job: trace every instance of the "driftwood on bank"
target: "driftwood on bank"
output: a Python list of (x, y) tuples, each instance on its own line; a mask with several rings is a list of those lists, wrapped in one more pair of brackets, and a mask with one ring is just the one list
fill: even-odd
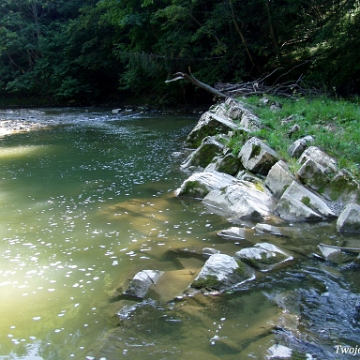
[(193, 76), (189, 67), (189, 74), (181, 72), (174, 74), (175, 78), (164, 81), (167, 83), (179, 80), (186, 80), (199, 87), (213, 94), (218, 97), (225, 98), (233, 98), (237, 96), (265, 95), (274, 95), (292, 97), (299, 95), (318, 95), (321, 93), (318, 89), (312, 88), (305, 88), (301, 86), (301, 83), (304, 78), (303, 74), (295, 81), (290, 81), (283, 83), (279, 83), (279, 81), (283, 76), (287, 75), (290, 71), (279, 76), (272, 85), (267, 85), (267, 80), (277, 72), (280, 68), (276, 69), (271, 73), (262, 78), (252, 81), (235, 84), (223, 83), (216, 83), (214, 88), (211, 86), (200, 81)]
[(199, 87), (219, 97), (225, 98), (232, 97), (216, 89), (207, 84), (204, 83), (196, 79), (192, 74), (190, 68), (189, 69), (189, 74), (184, 73), (182, 72), (178, 72), (174, 74), (175, 78), (168, 80), (165, 81), (165, 83), (169, 83), (175, 81), (182, 80), (186, 80)]

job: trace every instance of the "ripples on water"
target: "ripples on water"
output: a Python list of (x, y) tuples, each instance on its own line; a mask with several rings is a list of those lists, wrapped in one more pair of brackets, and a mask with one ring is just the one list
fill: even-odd
[[(174, 199), (173, 192), (186, 176), (178, 171), (180, 161), (169, 154), (180, 149), (184, 138), (197, 121), (192, 117), (122, 117), (103, 110), (39, 110), (7, 111), (0, 113), (0, 117), (32, 119), (52, 122), (55, 126), (43, 130), (4, 137), (0, 141), (0, 203), (1, 262), (0, 267), (0, 359), (91, 359), (90, 353), (100, 338), (109, 339), (108, 329), (112, 331), (110, 346), (100, 350), (108, 360), (117, 358), (121, 354), (131, 359), (167, 359), (194, 358), (223, 359), (263, 358), (265, 350), (281, 338), (285, 338), (289, 345), (317, 355), (319, 359), (335, 357), (333, 347), (339, 341), (352, 345), (359, 343), (359, 284), (356, 280), (356, 268), (332, 266), (310, 256), (322, 238), (332, 236), (332, 230), (322, 229), (316, 233), (303, 232), (300, 240), (273, 239), (276, 244), (294, 252), (298, 260), (294, 267), (264, 276), (257, 282), (246, 285), (241, 291), (222, 296), (163, 303), (148, 301), (126, 315), (117, 329), (107, 314), (111, 292), (139, 270), (145, 268), (178, 269), (168, 251), (186, 246), (190, 249), (214, 244), (233, 253), (238, 248), (218, 238), (214, 231), (228, 226), (225, 220), (208, 212), (198, 202)], [(282, 316), (286, 326), (282, 327), (277, 324)], [(284, 334), (284, 329), (292, 329), (294, 333)]]

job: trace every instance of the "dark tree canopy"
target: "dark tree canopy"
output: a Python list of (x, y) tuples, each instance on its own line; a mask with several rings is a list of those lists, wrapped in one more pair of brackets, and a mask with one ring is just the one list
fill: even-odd
[(344, 94), (359, 93), (360, 57), (360, 39), (357, 34), (360, 27), (360, 2), (356, 0), (292, 0), (112, 0), (2, 0), (0, 7), (0, 97), (5, 98), (10, 96), (44, 101), (50, 103), (83, 104), (130, 96), (163, 103), (183, 102), (202, 94), (190, 84), (180, 82), (164, 84), (175, 72), (186, 72), (189, 67), (196, 78), (211, 85), (217, 82), (239, 82), (252, 80), (270, 73), (279, 68), (275, 75), (267, 79), (274, 82), (282, 74), (282, 81), (293, 80), (303, 75), (305, 85), (316, 86), (325, 90), (336, 89)]

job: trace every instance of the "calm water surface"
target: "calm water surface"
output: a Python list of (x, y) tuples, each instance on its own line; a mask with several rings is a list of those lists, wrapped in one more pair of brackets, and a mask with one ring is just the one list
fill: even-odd
[[(334, 344), (360, 345), (359, 330), (360, 314), (358, 267), (327, 264), (311, 256), (319, 242), (343, 243), (358, 240), (338, 238), (332, 225), (324, 224), (318, 231), (307, 227), (299, 228), (299, 236), (293, 239), (270, 239), (290, 252), (297, 258), (291, 267), (271, 274), (263, 274), (259, 280), (237, 291), (220, 296), (166, 303), (151, 301), (143, 303), (117, 327), (111, 320), (111, 293), (140, 269), (176, 270), (180, 268), (168, 251), (183, 247), (194, 248), (215, 245), (232, 254), (240, 247), (216, 237), (216, 231), (230, 226), (225, 219), (212, 213), (196, 201), (175, 199), (173, 192), (187, 176), (179, 171), (180, 159), (171, 154), (181, 150), (184, 138), (195, 124), (197, 118), (182, 116), (115, 116), (108, 110), (42, 109), (0, 112), (0, 118), (32, 118), (38, 121), (52, 121), (57, 124), (47, 129), (2, 137), (0, 141), (0, 359), (92, 359), (96, 358), (163, 359), (199, 358), (218, 359), (263, 359), (268, 348), (282, 338), (282, 332), (288, 332), (287, 345), (315, 354), (319, 359), (336, 358)], [(249, 243), (264, 240), (254, 234)]]

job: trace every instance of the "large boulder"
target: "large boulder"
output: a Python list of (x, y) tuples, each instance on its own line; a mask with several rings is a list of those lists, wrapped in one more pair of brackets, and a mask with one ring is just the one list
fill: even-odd
[(290, 171), (287, 164), (284, 161), (280, 160), (271, 168), (265, 180), (265, 184), (270, 190), (276, 198), (280, 198), (286, 190), (291, 184), (295, 179), (295, 178)]
[(238, 156), (241, 160), (242, 163), (245, 168), (253, 172), (261, 174), (266, 176), (271, 168), (279, 159), (279, 155), (265, 143), (259, 139), (255, 137), (253, 137), (246, 142), (242, 148)]
[(319, 221), (336, 217), (335, 213), (331, 209), (324, 200), (303, 186), (294, 181), (293, 181), (288, 189), (283, 194), (274, 210), (275, 214), (287, 221)]
[(235, 130), (239, 131), (248, 132), (248, 130), (241, 127), (235, 123), (231, 120), (220, 116), (209, 111), (203, 114), (197, 124), (194, 128), (189, 134), (185, 142), (185, 146), (191, 148), (195, 148), (199, 147), (203, 139), (208, 136), (212, 136), (223, 133), (225, 134), (231, 131)]
[(293, 257), (289, 255), (274, 245), (269, 243), (257, 243), (254, 247), (246, 248), (242, 249), (236, 253), (234, 257), (254, 267), (259, 270), (264, 272), (268, 271), (281, 264), (288, 261), (293, 260)]
[(205, 172), (195, 173), (191, 175), (188, 179), (184, 181), (180, 188), (175, 191), (175, 196), (181, 196), (197, 198), (203, 199), (210, 191), (214, 190), (218, 190), (230, 185), (237, 181), (236, 179), (230, 175), (214, 171), (211, 172)]
[(226, 216), (230, 216), (238, 219), (261, 220), (270, 217), (274, 206), (272, 195), (270, 193), (261, 182), (255, 183), (240, 180), (230, 185), (214, 190), (208, 193), (203, 200), (204, 204), (209, 205), (221, 210)]
[(349, 233), (360, 233), (360, 206), (356, 204), (348, 204), (342, 212), (337, 220), (337, 224), (336, 224), (338, 232)]
[(193, 152), (189, 156), (184, 162), (181, 166), (182, 169), (187, 169), (191, 167), (199, 168), (197, 167), (205, 168), (213, 159), (217, 155), (222, 154), (225, 146), (214, 137), (208, 137), (204, 138), (200, 146)]
[(233, 257), (223, 254), (214, 254), (207, 260), (199, 274), (191, 285), (193, 288), (224, 291), (241, 283), (252, 280), (255, 278), (254, 274), (245, 264), (240, 261), (236, 261)]

